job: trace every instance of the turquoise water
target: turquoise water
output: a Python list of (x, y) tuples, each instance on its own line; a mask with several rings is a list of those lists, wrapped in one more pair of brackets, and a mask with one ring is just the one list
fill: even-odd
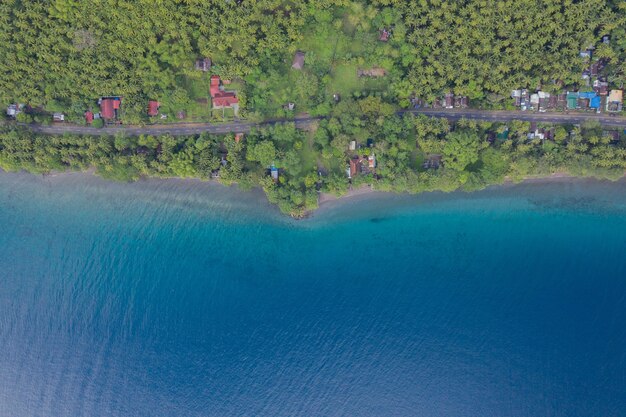
[(297, 222), (282, 217), (256, 192), (247, 193), (192, 181), (146, 181), (134, 184), (117, 184), (82, 175), (41, 178), (22, 174), (0, 174), (0, 416), (626, 416), (626, 183), (564, 182), (504, 187), (473, 194), (358, 197), (328, 205), (308, 220)]

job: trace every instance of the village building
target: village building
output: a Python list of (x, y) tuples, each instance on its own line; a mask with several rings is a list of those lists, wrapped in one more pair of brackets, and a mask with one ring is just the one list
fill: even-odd
[(212, 65), (212, 62), (210, 58), (206, 57), (207, 58), (198, 58), (195, 63), (195, 69), (199, 71), (205, 72), (209, 71)]
[(388, 41), (390, 36), (391, 32), (385, 28), (381, 29), (383, 30), (380, 30), (379, 37), (379, 41), (386, 42)]
[(606, 61), (604, 60), (597, 60), (590, 65), (589, 69), (589, 73), (592, 78), (598, 77), (599, 73), (603, 70), (606, 65)]
[(221, 78), (217, 75), (212, 75), (210, 81), (210, 93), (212, 101), (212, 105), (213, 109), (233, 108), (237, 113), (239, 101), (234, 91), (225, 91), (221, 83)]
[(526, 111), (530, 105), (529, 97), (527, 89), (518, 89), (512, 91), (511, 96), (514, 100), (514, 106), (519, 107), (522, 111)]
[(468, 105), (469, 100), (467, 96), (458, 96), (458, 95), (454, 97), (454, 107), (457, 108), (466, 108)]
[(305, 60), (305, 53), (301, 51), (297, 51), (294, 56), (292, 64), (292, 68), (298, 70), (302, 70), (304, 66)]
[(240, 143), (244, 136), (244, 133), (236, 133), (234, 139), (236, 143)]
[(535, 111), (538, 111), (539, 109), (539, 95), (536, 93), (530, 95), (530, 108)]
[(347, 169), (347, 175), (349, 179), (351, 179), (357, 175), (360, 172), (361, 168), (361, 163), (360, 159), (358, 157), (350, 159)]
[(426, 158), (422, 166), (423, 166), (424, 169), (438, 169), (442, 164), (442, 155), (438, 154), (431, 154), (426, 157)]
[(604, 81), (605, 80), (596, 79), (593, 84), (593, 91), (597, 94), (602, 96), (604, 95), (608, 95), (608, 82)]
[(159, 111), (160, 104), (159, 102), (154, 100), (150, 100), (148, 103), (148, 108), (147, 112), (148, 116), (153, 117), (158, 115)]
[(619, 112), (622, 110), (623, 100), (623, 90), (611, 90), (609, 94), (607, 99), (606, 110), (609, 112)]
[(119, 116), (119, 112), (121, 104), (122, 98), (115, 96), (110, 97), (103, 97), (99, 99), (98, 103), (100, 107), (100, 116), (105, 120), (117, 120)]
[(279, 171), (277, 167), (276, 168), (274, 164), (273, 163), (270, 169), (270, 173), (272, 180), (276, 183), (278, 183), (279, 179)]
[(566, 95), (567, 108), (568, 110), (572, 110), (577, 108), (578, 94), (577, 92), (567, 92)]
[(376, 155), (372, 154), (368, 156), (368, 168), (373, 169), (376, 167), (376, 161), (375, 156)]
[(22, 110), (22, 106), (18, 104), (12, 104), (7, 107), (7, 111), (6, 112), (7, 116), (15, 118)]
[(65, 119), (63, 118), (65, 117), (64, 114), (59, 112), (55, 112), (54, 114), (53, 112), (53, 122), (64, 122)]
[(552, 94), (548, 99), (548, 108), (551, 109), (557, 108), (559, 103), (557, 95)]
[(578, 92), (578, 104), (580, 109), (587, 109), (587, 108), (595, 110), (600, 113), (601, 103), (601, 97), (594, 92)]
[(540, 91), (537, 93), (538, 97), (538, 111), (541, 112), (545, 112), (550, 108), (550, 102), (551, 94), (543, 91)]
[(358, 157), (360, 156), (355, 156), (350, 159), (347, 167), (346, 168), (346, 174), (350, 179), (358, 175), (366, 175), (374, 173), (376, 165), (376, 159), (374, 155), (373, 155)]
[(511, 93), (511, 98), (515, 99), (514, 100), (514, 105), (517, 107), (521, 107), (522, 97), (522, 90), (520, 89), (516, 89), (518, 90), (513, 90)]
[(444, 107), (447, 109), (452, 109), (454, 106), (454, 94), (450, 93), (447, 93), (444, 98)]
[(590, 45), (587, 49), (580, 51), (580, 54), (579, 54), (581, 58), (591, 59), (592, 58), (594, 46), (592, 45)]
[(93, 122), (94, 118), (94, 114), (93, 112), (88, 110), (88, 111), (85, 112), (84, 117), (85, 115), (85, 120), (87, 124), (91, 124)]

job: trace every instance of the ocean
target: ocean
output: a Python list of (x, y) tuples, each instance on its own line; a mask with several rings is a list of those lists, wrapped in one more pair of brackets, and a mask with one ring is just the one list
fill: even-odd
[(279, 214), (258, 191), (246, 192), (198, 181), (148, 180), (130, 184), (111, 183), (82, 173), (48, 177), (0, 173), (0, 417), (205, 416), (626, 416), (626, 182), (563, 180), (496, 187), (476, 193), (436, 193), (413, 196), (374, 194), (327, 203), (310, 218), (296, 222)]

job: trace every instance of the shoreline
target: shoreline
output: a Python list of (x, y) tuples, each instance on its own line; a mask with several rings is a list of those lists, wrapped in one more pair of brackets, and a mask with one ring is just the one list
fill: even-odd
[[(585, 177), (575, 176), (563, 172), (559, 172), (545, 176), (529, 176), (520, 181), (515, 181), (507, 177), (503, 183), (490, 185), (480, 190), (470, 191), (457, 190), (448, 192), (434, 190), (420, 193), (405, 193), (377, 190), (368, 184), (364, 184), (357, 188), (351, 189), (339, 196), (329, 193), (319, 192), (318, 209), (306, 212), (304, 216), (295, 220), (302, 220), (317, 216), (330, 208), (334, 208), (347, 203), (361, 202), (368, 199), (379, 198), (388, 199), (422, 195), (448, 195), (459, 194), (469, 196), (482, 191), (489, 190), (506, 189), (516, 185), (533, 184), (538, 185), (563, 182), (585, 182), (589, 181), (596, 182), (612, 183), (625, 179), (626, 175), (616, 180), (600, 179), (593, 177)], [(0, 170), (0, 174), (9, 174), (26, 175), (45, 180), (60, 180), (80, 177), (100, 180), (107, 183), (125, 185), (131, 185), (146, 181), (154, 183), (171, 184), (176, 188), (183, 183), (205, 185), (210, 187), (219, 186), (225, 190), (230, 189), (239, 194), (246, 195), (253, 193), (262, 198), (265, 204), (279, 211), (277, 207), (269, 202), (266, 195), (260, 187), (256, 187), (251, 190), (244, 190), (221, 183), (213, 179), (166, 177), (146, 177), (134, 182), (122, 182), (106, 179), (96, 174), (95, 167), (84, 171), (55, 171), (45, 174), (34, 174), (26, 171), (10, 172)], [(281, 216), (289, 217), (290, 216), (281, 213)]]
[(547, 175), (528, 176), (520, 181), (515, 181), (507, 177), (502, 183), (489, 185), (482, 189), (473, 191), (455, 190), (451, 192), (447, 192), (436, 190), (419, 193), (398, 193), (391, 191), (376, 190), (370, 185), (363, 185), (358, 188), (350, 190), (346, 193), (340, 196), (328, 193), (320, 193), (318, 211), (335, 203), (360, 197), (378, 195), (407, 196), (414, 195), (438, 193), (446, 194), (459, 193), (470, 195), (480, 191), (489, 190), (500, 188), (506, 188), (517, 185), (530, 184), (537, 184), (537, 185), (570, 181), (586, 181), (609, 182), (615, 182), (626, 178), (626, 173), (616, 181), (605, 179), (599, 179), (591, 176), (587, 177), (574, 176), (563, 172), (558, 172), (553, 174)]

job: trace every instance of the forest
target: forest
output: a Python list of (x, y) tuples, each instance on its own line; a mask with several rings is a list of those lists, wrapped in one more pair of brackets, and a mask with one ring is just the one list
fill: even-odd
[[(238, 139), (232, 134), (219, 136), (206, 134), (185, 137), (161, 136), (78, 136), (74, 135), (50, 136), (37, 134), (28, 129), (5, 126), (0, 133), (0, 168), (7, 171), (26, 170), (40, 175), (55, 171), (96, 169), (97, 174), (113, 180), (132, 181), (148, 176), (213, 179), (228, 185), (237, 184), (242, 190), (262, 186), (271, 202), (277, 204), (281, 211), (298, 218), (317, 208), (319, 191), (340, 196), (352, 188), (369, 186), (376, 190), (414, 193), (429, 191), (477, 190), (489, 185), (558, 173), (607, 179), (620, 179), (626, 168), (626, 135), (619, 131), (607, 131), (594, 121), (579, 126), (537, 125), (534, 130), (542, 134), (528, 136), (532, 129), (529, 122), (514, 121), (507, 124), (462, 120), (451, 126), (447, 120), (412, 115), (398, 116), (379, 98), (366, 98), (352, 103), (344, 102), (332, 117), (306, 130), (299, 130), (291, 123), (256, 130)], [(275, 182), (270, 175), (270, 165), (277, 169), (278, 177)], [(371, 169), (368, 164), (371, 156), (376, 162)], [(368, 138), (356, 142), (353, 137)]]
[[(604, 72), (611, 85), (619, 88), (625, 80), (626, 18), (624, 2), (605, 0), (299, 0), (170, 0), (157, 2), (144, 0), (5, 0), (0, 3), (0, 104), (25, 103), (36, 113), (64, 112), (69, 122), (84, 123), (84, 112), (97, 108), (96, 101), (101, 96), (123, 96), (121, 118), (125, 124), (160, 123), (179, 121), (172, 115), (185, 114), (188, 121), (219, 121), (234, 118), (232, 112), (214, 111), (208, 103), (209, 77), (215, 74), (230, 82), (240, 101), (239, 117), (255, 120), (306, 114), (329, 115), (335, 98), (381, 97), (395, 107), (408, 107), (413, 96), (430, 101), (447, 92), (468, 96), (476, 106), (502, 106), (512, 88), (542, 88), (546, 90), (584, 87), (580, 74), (588, 64), (579, 52), (593, 46), (595, 57), (607, 63)], [(150, 119), (146, 113), (147, 100), (157, 100), (168, 120)], [(305, 52), (305, 63), (300, 71), (290, 67), (295, 51)], [(210, 58), (213, 66), (206, 72), (194, 69), (196, 59)], [(600, 41), (603, 35), (610, 35), (609, 45)]]

